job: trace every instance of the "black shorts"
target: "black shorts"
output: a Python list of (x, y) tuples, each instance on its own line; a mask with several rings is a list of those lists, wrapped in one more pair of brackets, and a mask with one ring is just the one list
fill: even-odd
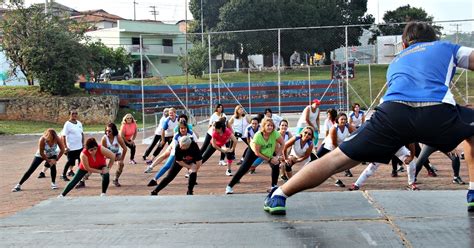
[(470, 137), (474, 136), (474, 110), (469, 108), (444, 104), (425, 107), (411, 107), (402, 103), (392, 102), (386, 102), (378, 106), (372, 117), (343, 142), (339, 147), (343, 153), (352, 159), (358, 161), (375, 162), (388, 163), (393, 155), (403, 145), (415, 142), (419, 142), (434, 147), (443, 152), (448, 152), (454, 149), (464, 140)]

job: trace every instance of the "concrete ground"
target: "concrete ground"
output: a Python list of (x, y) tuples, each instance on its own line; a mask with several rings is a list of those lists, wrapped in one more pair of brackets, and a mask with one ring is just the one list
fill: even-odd
[(219, 196), (131, 196), (51, 198), (33, 207), (6, 218), (0, 219), (0, 247), (83, 247), (264, 247), (474, 247), (474, 217), (466, 212), (465, 191), (367, 191), (365, 192), (307, 192), (298, 194), (288, 200), (287, 204), (289, 208), (286, 216), (272, 216), (262, 210), (264, 194), (254, 194)]

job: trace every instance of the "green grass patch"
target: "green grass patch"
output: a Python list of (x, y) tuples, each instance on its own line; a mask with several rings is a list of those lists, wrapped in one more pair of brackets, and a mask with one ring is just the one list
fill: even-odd
[[(40, 86), (0, 86), (0, 98), (4, 98), (25, 97), (55, 97), (50, 94), (42, 91), (40, 91)], [(68, 96), (89, 96), (89, 94), (84, 90), (80, 88), (78, 84), (76, 84), (71, 95)]]

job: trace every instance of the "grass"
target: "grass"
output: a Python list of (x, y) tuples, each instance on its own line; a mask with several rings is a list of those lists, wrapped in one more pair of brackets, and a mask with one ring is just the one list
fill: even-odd
[[(40, 91), (40, 87), (38, 86), (1, 86), (0, 89), (0, 98), (24, 97), (55, 97), (50, 94), (45, 92)], [(78, 84), (77, 83), (75, 87), (73, 90), (72, 94), (68, 95), (71, 96), (88, 96), (89, 94), (84, 90), (79, 88)]]

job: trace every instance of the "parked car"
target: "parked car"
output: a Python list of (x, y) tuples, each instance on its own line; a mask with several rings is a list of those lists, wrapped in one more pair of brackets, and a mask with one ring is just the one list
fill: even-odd
[(100, 74), (99, 81), (123, 80), (129, 80), (131, 77), (131, 73), (128, 68), (119, 68), (117, 69), (105, 69), (101, 75)]
[(360, 63), (359, 59), (353, 57), (349, 57), (348, 60), (349, 63), (360, 64)]

